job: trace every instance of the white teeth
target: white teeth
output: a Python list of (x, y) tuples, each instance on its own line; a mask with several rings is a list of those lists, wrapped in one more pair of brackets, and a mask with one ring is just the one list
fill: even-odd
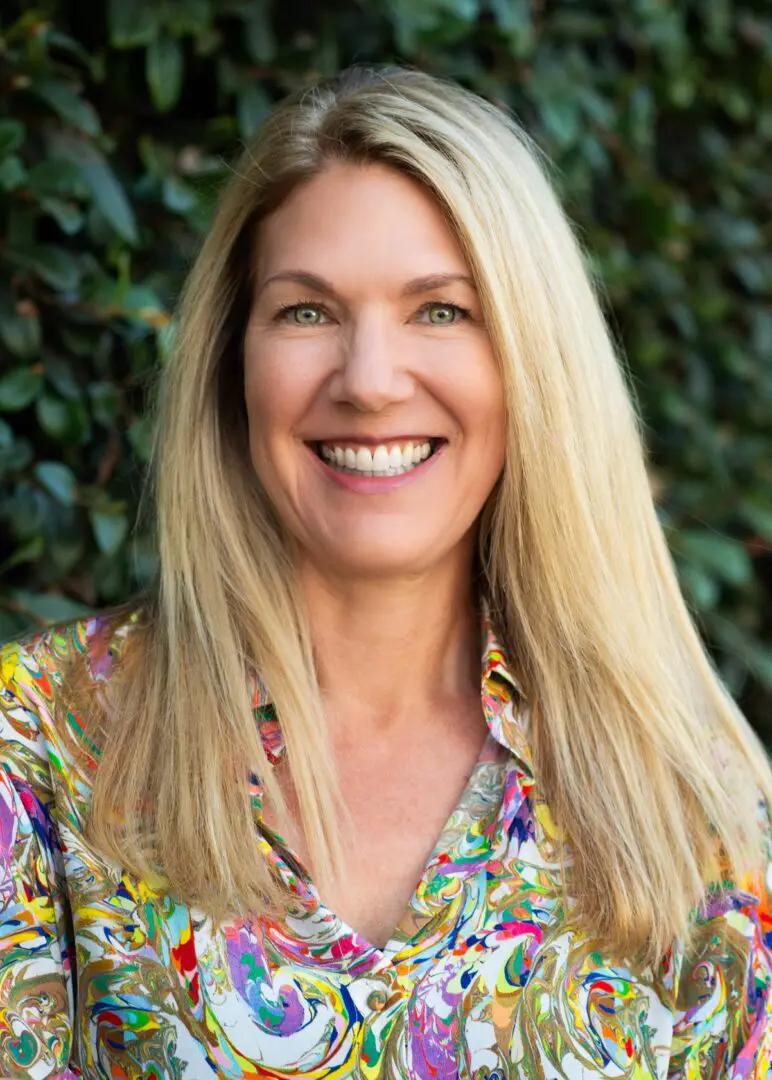
[(374, 473), (379, 474), (384, 474), (388, 473), (390, 461), (389, 452), (384, 445), (379, 445), (375, 450), (372, 456), (372, 468)]
[(368, 448), (360, 447), (356, 453), (356, 463), (355, 467), (358, 472), (372, 472), (373, 461), (371, 452)]
[(382, 444), (372, 449), (365, 447), (343, 447), (326, 444), (318, 444), (320, 456), (330, 465), (336, 468), (369, 476), (382, 476), (399, 475), (411, 470), (431, 455), (431, 445), (429, 441), (422, 443), (408, 443), (402, 447), (394, 445), (390, 448)]

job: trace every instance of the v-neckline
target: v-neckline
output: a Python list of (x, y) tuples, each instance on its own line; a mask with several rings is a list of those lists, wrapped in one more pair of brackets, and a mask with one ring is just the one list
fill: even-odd
[(454, 821), (475, 789), (481, 767), (487, 764), (504, 763), (511, 755), (489, 731), (472, 768), (451, 812), (439, 833), (402, 914), (384, 946), (377, 946), (325, 903), (304, 864), (281, 834), (263, 822), (259, 825), (275, 869), (304, 905), (312, 909), (325, 921), (325, 916), (336, 924), (343, 936), (355, 940), (364, 952), (373, 957), (378, 963), (391, 962), (421, 930), (411, 925), (422, 888), (438, 861), (446, 854), (448, 834), (454, 832)]

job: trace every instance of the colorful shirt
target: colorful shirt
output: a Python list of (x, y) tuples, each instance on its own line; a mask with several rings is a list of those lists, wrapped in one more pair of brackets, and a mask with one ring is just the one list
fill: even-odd
[[(322, 903), (313, 885), (274, 834), (256, 831), (255, 844), (293, 893), (290, 913), (279, 922), (260, 915), (216, 926), (204, 912), (160, 893), (92, 850), (82, 832), (96, 760), (86, 717), (54, 708), (63, 662), (80, 650), (95, 681), (109, 678), (116, 653), (136, 622), (136, 614), (117, 627), (102, 615), (4, 647), (2, 658), (0, 806), (0, 1077), (148, 1080), (279, 1077), (503, 1080), (507, 1078), (678, 1077), (772, 1077), (772, 923), (765, 899), (736, 889), (714, 892), (700, 913), (694, 943), (688, 951), (676, 941), (656, 970), (633, 970), (592, 950), (571, 930), (561, 905), (554, 825), (540, 790), (528, 744), (528, 707), (491, 629), (485, 624), (481, 693), (490, 736), (412, 896), (408, 910), (385, 948), (373, 947)], [(260, 686), (253, 704), (267, 750), (274, 759), (282, 753), (281, 732)]]

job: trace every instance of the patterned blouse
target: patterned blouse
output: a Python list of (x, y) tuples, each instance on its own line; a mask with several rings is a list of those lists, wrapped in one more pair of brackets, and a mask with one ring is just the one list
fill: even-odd
[[(82, 832), (95, 756), (84, 717), (53, 709), (63, 664), (77, 650), (84, 654), (93, 680), (105, 680), (137, 617), (118, 623), (106, 615), (45, 632), (1, 650), (0, 889), (0, 1077), (137, 1080), (282, 1077), (504, 1080), (510, 1078), (772, 1077), (772, 920), (766, 898), (732, 888), (712, 892), (698, 914), (695, 944), (688, 952), (677, 941), (655, 970), (633, 970), (592, 950), (569, 929), (559, 900), (554, 824), (539, 791), (528, 746), (528, 708), (489, 624), (484, 625), (481, 694), (490, 737), (418, 883), (408, 909), (385, 948), (376, 948), (325, 906), (296, 860), (273, 833), (256, 833), (255, 844), (294, 895), (290, 914), (280, 922), (257, 916), (217, 926), (203, 912), (155, 891), (91, 849)], [(282, 753), (281, 733), (261, 686), (255, 689), (255, 712), (270, 759)], [(87, 768), (75, 763), (78, 746), (86, 751)]]

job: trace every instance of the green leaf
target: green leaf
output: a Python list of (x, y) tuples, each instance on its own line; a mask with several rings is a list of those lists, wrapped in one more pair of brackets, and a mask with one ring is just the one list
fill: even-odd
[(697, 607), (703, 611), (711, 609), (715, 606), (719, 599), (720, 592), (719, 587), (714, 577), (696, 565), (682, 564), (679, 569), (681, 583)]
[(8, 192), (16, 190), (24, 184), (27, 174), (23, 164), (19, 158), (15, 156), (10, 156), (0, 163), (0, 191)]
[(9, 443), (0, 442), (0, 474), (19, 473), (26, 469), (34, 459), (32, 444), (26, 438), (12, 438)]
[(213, 6), (210, 0), (181, 0), (181, 2), (167, 5), (164, 12), (164, 25), (176, 38), (189, 34), (199, 37), (209, 34), (212, 28)]
[(126, 560), (111, 553), (102, 553), (97, 555), (93, 562), (95, 579), (98, 583), (100, 598), (109, 604), (117, 601), (126, 593)]
[(772, 690), (772, 650), (763, 643), (757, 640), (749, 639), (746, 644), (744, 659), (750, 671), (768, 690)]
[(24, 140), (25, 132), (25, 127), (20, 121), (10, 118), (0, 119), (0, 158), (6, 158), (22, 145)]
[(80, 168), (70, 160), (56, 158), (46, 158), (33, 166), (28, 173), (27, 186), (33, 194), (39, 197), (50, 196), (64, 196), (83, 199), (89, 195), (89, 188), (85, 185)]
[(91, 404), (92, 414), (96, 422), (109, 429), (113, 429), (117, 421), (120, 398), (119, 390), (114, 384), (106, 382), (92, 383), (88, 388), (88, 392)]
[(101, 125), (97, 114), (92, 105), (83, 99), (80, 93), (72, 84), (59, 80), (41, 80), (33, 82), (30, 88), (36, 95), (44, 101), (67, 123), (88, 135), (96, 137), (101, 134)]
[(137, 285), (130, 288), (123, 297), (120, 306), (126, 316), (141, 323), (160, 328), (168, 324), (169, 316), (156, 293), (147, 286)]
[(135, 245), (138, 241), (138, 234), (133, 210), (125, 192), (103, 154), (94, 146), (85, 140), (66, 133), (59, 133), (52, 140), (52, 146), (56, 153), (79, 167), (82, 179), (99, 209), (112, 227), (128, 244)]
[(77, 357), (93, 357), (97, 349), (99, 335), (89, 328), (71, 324), (61, 323), (59, 330), (63, 344), (67, 351)]
[(739, 510), (745, 521), (764, 538), (772, 542), (772, 499), (749, 498), (741, 503)]
[(81, 535), (67, 537), (57, 536), (55, 540), (50, 541), (47, 553), (58, 576), (64, 576), (70, 573), (84, 554), (84, 543)]
[[(4, 609), (0, 606), (0, 642), (7, 642), (22, 635), (29, 629), (28, 620), (18, 613), (10, 610)], [(0, 596), (0, 603), (3, 601)]]
[(684, 530), (674, 536), (674, 546), (687, 562), (692, 562), (697, 566), (713, 574), (720, 580), (732, 585), (745, 585), (753, 578), (753, 566), (747, 551), (740, 542), (714, 532)]
[(757, 640), (722, 616), (716, 615), (711, 618), (711, 630), (720, 645), (730, 653), (766, 687), (772, 691), (772, 649), (767, 645)]
[(35, 400), (42, 386), (42, 376), (39, 371), (30, 367), (18, 367), (0, 376), (0, 411), (18, 411), (28, 406)]
[(146, 76), (152, 99), (158, 112), (167, 112), (176, 105), (179, 99), (182, 84), (183, 56), (179, 40), (167, 37), (154, 39), (148, 46), (146, 56)]
[(164, 365), (171, 359), (175, 345), (177, 334), (177, 323), (172, 319), (164, 326), (159, 329), (157, 340), (158, 358), (161, 364)]
[(77, 493), (77, 480), (71, 469), (61, 462), (43, 461), (36, 464), (34, 473), (40, 483), (49, 494), (63, 505), (68, 506), (74, 505)]
[(185, 213), (196, 207), (197, 199), (195, 189), (174, 175), (168, 175), (163, 182), (163, 197), (164, 205), (170, 210), (177, 213)]
[(69, 53), (87, 70), (91, 72), (92, 76), (96, 78), (94, 71), (95, 64), (93, 59), (82, 45), (70, 36), (60, 31), (51, 29), (48, 38), (49, 45)]
[(245, 43), (248, 54), (254, 62), (263, 64), (270, 63), (274, 59), (276, 52), (276, 42), (271, 23), (271, 5), (270, 0), (252, 0), (247, 9), (245, 21)]
[(160, 142), (148, 135), (141, 135), (138, 141), (137, 147), (143, 164), (150, 175), (160, 180), (173, 172), (175, 167), (175, 153), (173, 148)]
[(5, 255), (8, 261), (32, 271), (48, 284), (62, 291), (69, 291), (76, 288), (80, 280), (81, 272), (75, 257), (63, 248), (43, 244), (22, 248), (6, 248)]
[(128, 49), (150, 44), (158, 33), (161, 14), (156, 0), (108, 0), (108, 19), (110, 44), (117, 49)]
[(579, 136), (581, 128), (581, 120), (576, 100), (570, 101), (561, 101), (557, 100), (543, 102), (540, 112), (540, 116), (546, 130), (559, 146), (563, 147), (575, 143)]
[(37, 217), (36, 208), (30, 203), (25, 203), (14, 205), (13, 213), (8, 216), (7, 223), (6, 243), (8, 248), (15, 248), (26, 249), (34, 244), (37, 231)]
[(15, 356), (21, 359), (28, 359), (40, 353), (41, 335), (40, 321), (37, 314), (24, 315), (14, 311), (0, 313), (0, 338), (9, 351)]
[[(608, 33), (608, 25), (604, 17), (581, 11), (561, 11), (557, 10), (549, 19), (549, 31), (558, 36), (574, 41), (580, 38), (588, 38), (594, 40), (602, 39)], [(518, 6), (511, 4), (511, 0), (499, 0), (499, 7)]]
[(84, 215), (75, 203), (65, 201), (55, 197), (48, 197), (41, 200), (41, 209), (55, 220), (61, 230), (67, 235), (74, 235), (80, 231), (84, 222)]
[(128, 520), (125, 513), (106, 513), (92, 510), (89, 515), (95, 539), (100, 551), (106, 554), (114, 554), (120, 547), (128, 532)]
[(82, 401), (83, 394), (80, 384), (76, 378), (72, 363), (55, 356), (47, 355), (45, 359), (45, 376), (48, 383), (64, 398), (71, 401)]
[(44, 433), (56, 440), (63, 440), (69, 431), (70, 421), (68, 403), (56, 395), (45, 393), (37, 401), (36, 409), (38, 421)]
[(37, 534), (22, 542), (15, 550), (0, 566), (0, 573), (4, 573), (16, 566), (30, 562), (34, 563), (42, 557), (45, 549), (45, 542), (42, 534)]
[(83, 402), (68, 401), (46, 390), (36, 401), (36, 412), (38, 421), (43, 431), (52, 438), (59, 441), (81, 442), (88, 432), (88, 418)]
[(271, 108), (271, 103), (265, 90), (257, 81), (252, 81), (243, 87), (237, 98), (236, 112), (240, 131), (243, 137), (248, 137), (252, 135), (268, 114)]
[(731, 265), (735, 273), (750, 294), (762, 294), (767, 293), (772, 285), (772, 270), (767, 262), (761, 258), (754, 258), (748, 255), (740, 255), (734, 259)]
[(129, 428), (128, 435), (132, 448), (138, 460), (143, 463), (147, 463), (150, 459), (151, 454), (153, 426), (150, 416), (146, 415), (134, 421)]
[(37, 621), (44, 623), (62, 622), (76, 619), (89, 614), (89, 607), (56, 593), (40, 593), (24, 590), (12, 590), (9, 595), (16, 605)]
[(529, 0), (491, 0), (490, 6), (497, 24), (504, 32), (529, 32), (531, 28), (531, 5)]
[(11, 497), (4, 502), (3, 512), (11, 533), (17, 540), (22, 541), (44, 530), (47, 516), (49, 500), (45, 494), (27, 480), (21, 479), (16, 484)]

